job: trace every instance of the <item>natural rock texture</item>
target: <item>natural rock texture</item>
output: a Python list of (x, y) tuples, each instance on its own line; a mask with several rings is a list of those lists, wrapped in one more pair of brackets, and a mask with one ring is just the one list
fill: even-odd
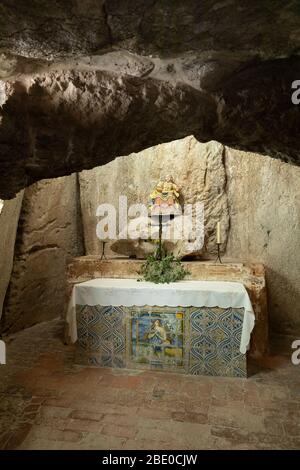
[[(181, 258), (189, 256), (198, 257), (207, 253), (207, 248), (205, 244), (205, 239), (203, 219), (204, 212), (201, 205), (201, 209), (193, 208), (191, 212), (191, 218), (189, 222), (185, 220), (187, 216), (185, 211), (184, 215), (178, 214), (173, 220), (169, 217), (162, 219), (162, 248), (165, 253), (173, 253), (174, 257)], [(159, 241), (159, 221), (158, 217), (154, 217), (144, 216), (130, 219), (128, 226), (119, 233), (117, 240), (108, 245), (112, 252), (120, 255), (144, 259), (150, 254), (154, 254), (158, 247)], [(134, 234), (130, 233), (130, 229), (133, 224), (134, 232), (138, 231), (138, 239)], [(208, 234), (206, 234), (206, 244), (208, 241)], [(145, 211), (148, 210), (146, 205)], [(215, 242), (214, 247), (215, 252)]]
[(78, 217), (78, 201), (76, 197), (77, 179), (75, 175), (54, 180), (40, 182), (26, 189), (24, 197), (18, 230), (13, 271), (5, 301), (3, 320), (3, 330), (13, 332), (42, 321), (51, 319), (63, 315), (66, 303), (65, 290), (65, 271), (67, 259), (82, 253), (80, 221)]
[[(298, 0), (247, 0), (203, 1), (90, 0), (83, 2), (72, 0), (2, 0), (0, 7), (0, 145), (0, 199), (13, 198), (19, 190), (40, 179), (61, 176), (107, 163), (117, 156), (138, 152), (145, 148), (193, 134), (202, 141), (217, 140), (227, 145), (265, 153), (289, 162), (299, 163), (300, 107), (292, 104), (292, 81), (300, 79), (300, 12)], [(270, 297), (272, 326), (289, 329), (300, 326), (296, 306), (299, 302), (298, 250), (299, 242), (298, 205), (299, 171), (257, 155), (229, 151), (226, 155), (227, 193), (229, 200), (231, 224), (227, 254), (246, 259), (257, 259), (266, 263)], [(28, 254), (25, 242), (18, 256), (37, 260), (37, 252)], [(17, 282), (26, 286), (26, 276)], [(23, 294), (21, 290), (16, 299), (16, 306)], [(42, 269), (40, 257), (35, 268)], [(262, 203), (256, 202), (260, 194)]]
[[(216, 225), (220, 220), (222, 229), (222, 248), (226, 248), (226, 241), (229, 228), (229, 219), (226, 189), (226, 176), (223, 158), (224, 146), (215, 141), (205, 144), (199, 143), (192, 135), (184, 139), (150, 148), (140, 153), (118, 158), (114, 161), (104, 166), (88, 171), (81, 172), (79, 176), (85, 247), (86, 254), (101, 254), (102, 246), (96, 235), (96, 226), (99, 219), (96, 215), (96, 211), (99, 204), (106, 203), (112, 204), (116, 209), (117, 221), (119, 220), (119, 196), (126, 196), (128, 210), (132, 204), (148, 204), (149, 196), (157, 182), (166, 174), (172, 174), (175, 181), (181, 188), (183, 204), (195, 204), (200, 202), (204, 204), (205, 240), (205, 245), (203, 249), (196, 244), (193, 250), (188, 240), (179, 240), (170, 248), (177, 256), (196, 255), (215, 257), (216, 247)], [(119, 241), (113, 244), (113, 250), (121, 254), (133, 255), (144, 258), (149, 251), (148, 242), (144, 242), (144, 250), (140, 243)], [(117, 224), (117, 233), (122, 231)]]
[[(276, 53), (286, 55), (291, 49), (299, 47), (298, 26), (299, 6), (297, 1), (293, 0), (287, 3), (281, 0), (253, 0), (250, 4), (245, 0), (229, 0), (218, 2), (211, 0), (200, 2), (193, 0), (181, 1), (175, 0), (171, 3), (164, 0), (153, 1), (141, 0), (89, 0), (85, 2), (58, 0), (50, 4), (47, 0), (18, 0), (17, 4), (12, 0), (1, 0), (1, 23), (0, 44), (2, 48), (24, 56), (40, 57), (92, 52), (105, 46), (115, 46), (147, 53), (167, 52), (178, 53), (186, 51), (187, 46), (192, 50), (215, 48), (221, 50), (226, 46), (239, 51), (256, 50), (269, 55)], [(237, 24), (238, 30), (232, 26)]]
[(0, 317), (1, 319), (4, 299), (9, 282), (13, 266), (14, 252), (15, 242), (18, 223), (21, 207), (23, 195), (23, 190), (12, 200), (6, 202), (0, 201)]
[[(95, 213), (98, 204), (110, 201), (118, 203), (119, 194), (129, 195), (129, 201), (144, 201), (162, 171), (171, 170), (175, 178), (182, 178), (189, 183), (186, 196), (200, 198), (205, 194), (212, 196), (207, 200), (211, 211), (209, 221), (211, 232), (207, 235), (211, 243), (209, 253), (215, 250), (214, 237), (215, 221), (222, 214), (223, 239), (228, 238), (222, 261), (263, 262), (266, 269), (270, 323), (271, 328), (283, 333), (300, 332), (300, 320), (298, 308), (300, 300), (299, 256), (300, 236), (299, 204), (300, 172), (298, 168), (264, 156), (234, 150), (217, 143), (198, 144), (192, 136), (179, 141), (146, 150), (143, 154), (122, 157), (100, 168), (84, 172), (80, 176), (81, 206), (86, 253), (101, 253), (101, 243), (96, 237), (97, 219)], [(7, 326), (18, 329), (33, 323), (62, 313), (64, 306), (65, 254), (73, 256), (84, 252), (80, 245), (81, 235), (77, 217), (75, 176), (37, 184), (26, 190), (16, 250), (14, 271), (5, 309)], [(211, 166), (213, 162), (220, 163), (218, 152), (222, 148), (222, 164), (217, 171)], [(103, 263), (99, 258), (93, 262), (98, 265), (100, 276)], [(9, 205), (5, 201), (0, 220)], [(1, 256), (3, 266), (7, 266), (7, 258)], [(202, 185), (206, 167), (206, 185)], [(11, 251), (14, 242), (12, 237), (9, 241)], [(45, 291), (41, 298), (38, 294), (43, 287)], [(218, 197), (218, 188), (224, 188)], [(15, 217), (13, 224), (17, 223), (17, 213)], [(216, 197), (219, 204), (214, 203)], [(108, 248), (107, 254), (112, 255)]]
[[(197, 144), (192, 136), (154, 149), (149, 149), (137, 155), (118, 159), (105, 166), (80, 174), (82, 208), (84, 224), (86, 249), (87, 254), (100, 253), (101, 245), (96, 236), (96, 207), (99, 203), (113, 201), (117, 202), (119, 194), (129, 194), (129, 200), (146, 201), (149, 190), (163, 169), (170, 170), (176, 179), (185, 181), (189, 198), (193, 194), (200, 199), (206, 194), (211, 194), (209, 201), (209, 210), (206, 214), (206, 232), (211, 243), (204, 257), (210, 254), (214, 258), (215, 243), (214, 234), (216, 220), (222, 214), (223, 241), (228, 234), (228, 241), (224, 255), (224, 260), (237, 260), (243, 262), (261, 262), (265, 264), (270, 308), (270, 324), (273, 329), (287, 332), (300, 331), (300, 318), (298, 308), (300, 300), (299, 254), (300, 238), (300, 169), (265, 156), (224, 148), (221, 179), (214, 172), (206, 171), (206, 185), (202, 185), (205, 165), (215, 160), (206, 159), (207, 149), (219, 149), (221, 144)], [(226, 183), (222, 192), (218, 200), (218, 185), (226, 176)], [(149, 181), (145, 175), (153, 175), (153, 180)], [(139, 243), (138, 248), (141, 254), (141, 247)]]
[(226, 252), (228, 256), (253, 262), (258, 261), (265, 264), (268, 292), (270, 322), (273, 328), (280, 332), (292, 333), (296, 332), (300, 333), (300, 314), (299, 310), (300, 298), (300, 251), (300, 169), (270, 158), (226, 148), (225, 159), (226, 165), (229, 209), (231, 225)]
[[(203, 92), (194, 89), (185, 85), (174, 85), (153, 79), (146, 80), (130, 76), (123, 77), (105, 72), (63, 72), (58, 74), (53, 72), (28, 79), (26, 84), (15, 83), (5, 87), (5, 100), (2, 113), (2, 133), (0, 129), (0, 160), (7, 178), (1, 184), (0, 195), (13, 195), (16, 189), (40, 179), (68, 174), (70, 170), (78, 170), (106, 163), (118, 155), (128, 154), (135, 150), (141, 150), (150, 145), (171, 140), (178, 136), (184, 136), (188, 128), (190, 133), (201, 133), (203, 140), (207, 139), (215, 119), (215, 107), (212, 99)], [(12, 154), (16, 165), (11, 165)], [(19, 115), (21, 107), (23, 115)]]
[(93, 51), (107, 45), (109, 41), (109, 31), (105, 23), (105, 12), (102, 0), (87, 0), (83, 2), (75, 0), (56, 0), (50, 3), (46, 0), (17, 0), (2, 0), (1, 5), (1, 21), (0, 46), (4, 49), (26, 57), (46, 57), (50, 58), (56, 55), (74, 54), (85, 51)]
[(189, 1), (95, 0), (85, 2), (58, 0), (50, 3), (43, 0), (3, 0), (0, 7), (0, 76), (8, 85), (0, 116), (0, 163), (3, 170), (0, 187), (0, 198), (11, 198), (20, 189), (39, 179), (62, 175), (100, 165), (113, 159), (161, 143), (180, 138), (193, 133), (197, 139), (205, 141), (214, 139), (231, 146), (262, 152), (299, 164), (300, 107), (291, 103), (292, 82), (300, 77), (300, 44), (299, 23), (300, 13), (298, 0), (267, 0)]

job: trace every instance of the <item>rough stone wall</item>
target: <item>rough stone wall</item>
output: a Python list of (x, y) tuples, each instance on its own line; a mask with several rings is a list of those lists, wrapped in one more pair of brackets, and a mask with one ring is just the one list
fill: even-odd
[[(281, 333), (300, 332), (300, 275), (299, 271), (300, 259), (300, 169), (265, 156), (234, 150), (217, 143), (203, 144), (195, 143), (193, 136), (178, 141), (161, 145), (127, 157), (121, 157), (104, 166), (79, 174), (82, 218), (86, 254), (99, 254), (102, 246), (96, 236), (96, 208), (99, 203), (106, 202), (117, 203), (119, 194), (127, 194), (130, 203), (146, 200), (150, 190), (163, 171), (171, 172), (179, 183), (184, 183), (187, 198), (192, 198), (194, 193), (205, 191), (209, 198), (212, 231), (218, 216), (222, 215), (223, 237), (227, 242), (224, 261), (262, 262), (266, 265), (270, 326)], [(62, 314), (65, 307), (65, 264), (68, 257), (83, 254), (81, 227), (76, 194), (79, 198), (76, 176), (43, 181), (26, 189), (18, 232), (13, 273), (5, 304), (5, 327), (13, 331)], [(8, 282), (10, 266), (5, 255), (10, 254), (11, 260), (21, 194), (16, 200), (5, 202), (0, 218), (1, 229), (0, 248), (0, 259), (2, 298)], [(207, 171), (207, 162), (213, 163), (212, 153), (208, 159), (207, 149), (222, 150), (222, 159), (216, 159), (219, 171)], [(223, 188), (218, 204), (213, 205), (219, 188)], [(214, 234), (209, 231), (208, 236), (213, 251)], [(10, 221), (4, 231), (3, 220)]]
[(225, 156), (231, 227), (227, 247), (227, 255), (245, 261), (265, 263), (266, 270), (270, 321), (272, 328), (279, 332), (286, 333), (300, 332), (300, 249), (300, 169), (266, 156), (258, 155), (226, 148)]
[[(99, 220), (96, 216), (96, 209), (100, 203), (111, 203), (117, 210), (117, 222), (119, 213), (119, 195), (127, 196), (128, 206), (138, 203), (147, 204), (153, 188), (163, 175), (172, 174), (175, 181), (181, 188), (182, 200), (183, 204), (193, 204), (200, 202), (204, 204), (205, 230), (205, 245), (203, 250), (197, 249), (193, 252), (184, 241), (176, 241), (175, 254), (180, 257), (190, 254), (201, 254), (209, 258), (216, 256), (216, 223), (221, 220), (223, 247), (225, 249), (229, 224), (229, 216), (226, 189), (226, 175), (223, 160), (224, 146), (218, 142), (212, 141), (205, 144), (198, 142), (192, 135), (183, 139), (149, 148), (140, 153), (118, 158), (107, 165), (90, 170), (81, 172), (79, 177), (85, 246), (86, 254), (100, 254), (102, 246), (96, 236), (96, 225)], [(146, 252), (146, 241), (144, 252), (141, 243), (137, 245), (132, 243), (130, 254), (145, 257)], [(107, 251), (110, 255), (116, 256), (115, 252)], [(107, 243), (107, 248), (109, 251), (111, 243)]]
[(24, 190), (22, 191), (14, 199), (4, 202), (0, 200), (0, 317), (1, 319), (4, 299), (9, 282), (13, 266), (14, 250), (17, 228)]
[(79, 217), (77, 193), (77, 174), (65, 177), (50, 180), (45, 180), (35, 184), (25, 190), (17, 237), (13, 271), (5, 301), (3, 321), (3, 330), (13, 332), (42, 321), (48, 320), (63, 315), (66, 303), (65, 271), (67, 259), (82, 254), (81, 226)]
[(140, 151), (146, 148), (193, 134), (201, 141), (214, 140), (252, 152), (259, 152), (299, 164), (300, 107), (292, 102), (292, 83), (300, 77), (299, 0), (184, 0), (54, 0), (0, 0), (0, 199), (13, 198), (19, 190), (41, 179), (62, 176), (104, 164), (118, 156)]
[[(271, 327), (280, 332), (288, 333), (300, 330), (300, 314), (299, 310), (300, 298), (300, 169), (266, 156), (225, 148), (222, 162), (226, 183), (223, 194), (224, 205), (213, 204), (216, 193), (210, 191), (210, 209), (207, 219), (211, 225), (206, 230), (210, 239), (210, 248), (206, 253), (206, 257), (213, 253), (215, 239), (211, 230), (215, 229), (216, 219), (214, 209), (219, 216), (218, 209), (224, 210), (222, 223), (223, 239), (228, 238), (224, 259), (228, 261), (261, 262), (265, 264), (266, 268), (270, 321)], [(96, 237), (96, 227), (97, 219), (95, 215), (97, 204), (104, 202), (112, 202), (116, 204), (119, 194), (127, 194), (130, 202), (145, 201), (153, 184), (158, 178), (162, 171), (171, 172), (179, 183), (184, 182), (187, 194), (198, 193), (207, 190), (207, 185), (203, 185), (204, 168), (207, 162), (207, 150), (211, 144), (200, 144), (196, 146), (198, 154), (191, 150), (194, 140), (192, 136), (169, 144), (164, 144), (124, 158), (120, 158), (104, 166), (80, 173), (81, 198), (86, 254), (100, 254), (101, 245)], [(208, 178), (207, 182), (212, 187), (218, 187), (218, 178)]]
[[(210, 90), (207, 84), (211, 82), (211, 74), (206, 75), (206, 86), (202, 87), (202, 81), (195, 87), (180, 80), (162, 80), (156, 76), (144, 75), (144, 69), (149, 63), (131, 61), (128, 73), (119, 73), (101, 69), (91, 70), (82, 66), (71, 70), (49, 70), (37, 74), (27, 75), (5, 82), (0, 100), (3, 104), (0, 109), (0, 164), (3, 169), (0, 175), (0, 198), (7, 199), (14, 197), (17, 191), (41, 179), (67, 175), (73, 172), (105, 164), (120, 155), (127, 155), (164, 142), (173, 141), (192, 134), (200, 141), (216, 140), (232, 147), (237, 146), (246, 150), (270, 154), (292, 162), (299, 163), (299, 139), (300, 107), (293, 105), (291, 84), (300, 73), (300, 60), (289, 59), (288, 63), (279, 60), (266, 62), (259, 69), (251, 67), (223, 78), (219, 77), (219, 85)], [(210, 66), (204, 65), (200, 69), (209, 70)]]

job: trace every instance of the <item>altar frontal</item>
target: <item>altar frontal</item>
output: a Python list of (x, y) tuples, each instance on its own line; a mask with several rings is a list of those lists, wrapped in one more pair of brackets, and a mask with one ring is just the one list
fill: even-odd
[(156, 285), (150, 282), (139, 282), (133, 279), (95, 279), (74, 286), (68, 309), (67, 321), (69, 333), (72, 342), (77, 342), (77, 362), (103, 367), (150, 369), (178, 372), (195, 375), (247, 377), (247, 351), (255, 319), (251, 303), (246, 290), (242, 284), (235, 282), (203, 281), (184, 281), (173, 283)]

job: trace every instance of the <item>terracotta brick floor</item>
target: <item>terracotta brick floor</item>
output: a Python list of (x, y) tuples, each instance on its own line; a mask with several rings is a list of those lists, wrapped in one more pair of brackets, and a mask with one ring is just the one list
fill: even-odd
[(8, 364), (0, 367), (0, 449), (210, 449), (300, 449), (300, 366), (293, 366), (290, 360), (290, 350), (291, 338), (273, 343), (273, 354), (259, 363), (251, 364), (252, 376), (247, 379), (235, 379), (188, 376), (146, 371), (122, 371), (82, 367), (74, 364), (74, 347), (62, 345), (62, 323), (56, 320), (35, 326), (8, 338)]

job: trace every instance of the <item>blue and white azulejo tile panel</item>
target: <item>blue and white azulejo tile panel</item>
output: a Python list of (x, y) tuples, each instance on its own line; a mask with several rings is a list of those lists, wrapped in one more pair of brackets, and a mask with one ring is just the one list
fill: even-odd
[[(78, 356), (81, 362), (102, 366), (113, 367), (125, 367), (125, 311), (121, 307), (105, 306), (77, 306), (76, 309), (78, 336), (78, 345), (80, 349)], [(86, 362), (83, 357), (87, 358)]]
[(199, 308), (163, 307), (147, 306), (143, 307), (83, 306), (77, 306), (78, 347), (76, 357), (76, 361), (81, 363), (104, 367), (121, 367), (169, 370), (175, 372), (197, 375), (247, 377), (247, 365), (246, 356), (239, 352), (242, 330), (244, 310), (231, 308), (224, 309), (203, 307)]
[(189, 363), (189, 373), (199, 375), (222, 376), (246, 377), (247, 373), (246, 364), (246, 355), (241, 354), (239, 349), (240, 345), (242, 330), (244, 310), (230, 308), (226, 309), (201, 307), (202, 308), (192, 308), (190, 311), (189, 334), (190, 338)]

